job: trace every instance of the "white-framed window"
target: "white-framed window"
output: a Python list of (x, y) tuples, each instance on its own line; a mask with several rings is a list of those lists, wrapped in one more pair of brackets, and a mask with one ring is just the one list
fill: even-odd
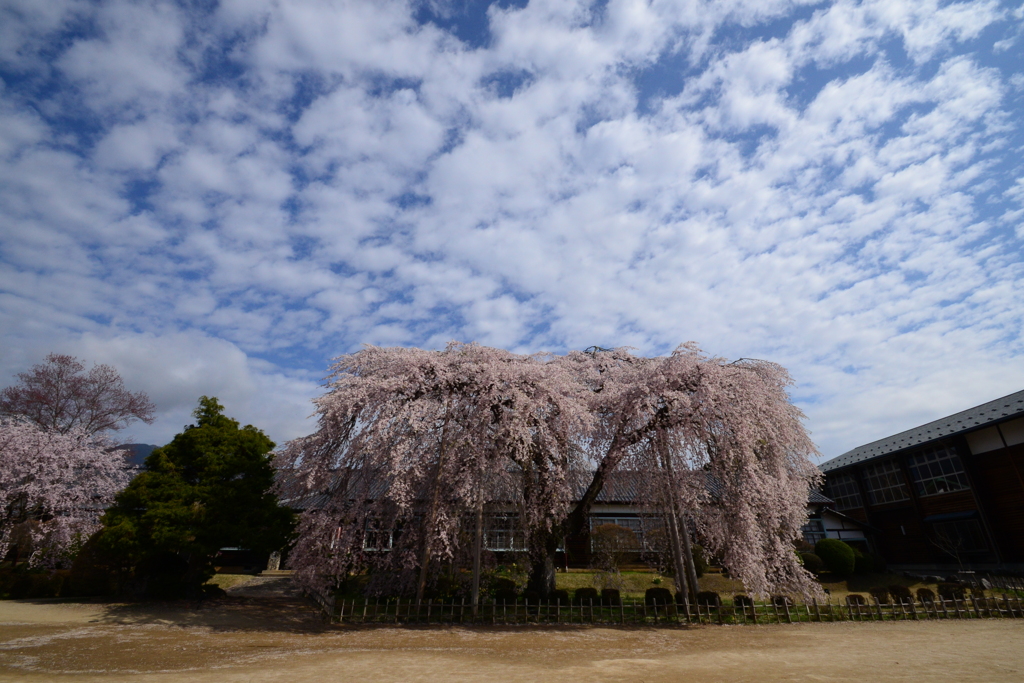
[(373, 551), (389, 551), (393, 548), (395, 539), (395, 530), (392, 528), (385, 528), (381, 523), (371, 520), (367, 520), (363, 541), (363, 549)]
[(487, 517), (484, 535), (484, 545), (486, 549), (493, 551), (523, 551), (527, 550), (525, 535), (519, 527), (517, 514), (496, 514)]
[(863, 504), (857, 486), (855, 479), (850, 474), (840, 474), (838, 475), (829, 475), (827, 481), (827, 486), (828, 496), (834, 500), (838, 510), (844, 510), (863, 507)]
[(812, 545), (816, 544), (819, 540), (823, 540), (826, 536), (825, 528), (821, 519), (811, 518), (802, 527), (802, 535), (804, 540), (808, 543)]
[(909, 499), (909, 495), (903, 477), (901, 469), (897, 461), (891, 460), (868, 467), (864, 467), (863, 478), (869, 501), (873, 505), (897, 502)]
[(927, 496), (969, 489), (968, 480), (961, 461), (953, 448), (948, 446), (936, 446), (928, 449), (909, 458), (909, 467), (918, 495)]

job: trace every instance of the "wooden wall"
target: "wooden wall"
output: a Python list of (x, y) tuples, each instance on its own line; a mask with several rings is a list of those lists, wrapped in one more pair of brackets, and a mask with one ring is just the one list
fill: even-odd
[(1024, 444), (978, 455), (971, 457), (977, 483), (979, 498), (986, 509), (988, 521), (997, 540), (1005, 562), (1024, 562)]

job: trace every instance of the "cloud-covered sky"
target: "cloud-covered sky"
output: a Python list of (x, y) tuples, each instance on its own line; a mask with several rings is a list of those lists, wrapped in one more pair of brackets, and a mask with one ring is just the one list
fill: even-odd
[(161, 410), (157, 423), (132, 429), (137, 439), (162, 444), (181, 428), (200, 393), (219, 396), (230, 414), (263, 427), (279, 442), (313, 430), (307, 417), (330, 358), (370, 344), (439, 347), (452, 338), (529, 352), (626, 345), (655, 356), (691, 339), (715, 356), (769, 358), (788, 367), (796, 380), (792, 393), (825, 457), (1024, 387), (1024, 9), (1017, 3), (903, 1), (790, 2), (771, 0), (446, 1), (204, 0), (189, 1), (1, 0), (0, 10), (0, 386), (54, 349), (117, 366), (131, 388), (147, 390)]

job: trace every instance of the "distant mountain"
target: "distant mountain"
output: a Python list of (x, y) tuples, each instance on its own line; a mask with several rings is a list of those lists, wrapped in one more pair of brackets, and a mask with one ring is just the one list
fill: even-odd
[(150, 444), (136, 443), (131, 444), (122, 444), (116, 448), (126, 451), (126, 459), (129, 463), (138, 467), (142, 467), (146, 458), (159, 446)]

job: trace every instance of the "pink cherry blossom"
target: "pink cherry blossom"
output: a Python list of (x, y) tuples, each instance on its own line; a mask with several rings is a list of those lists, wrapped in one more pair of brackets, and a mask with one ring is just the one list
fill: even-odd
[(44, 430), (28, 420), (4, 418), (0, 422), (0, 557), (6, 556), (11, 544), (11, 534), (15, 526), (27, 522), (31, 530), (33, 551), (29, 559), (30, 564), (55, 567), (68, 562), (76, 548), (99, 528), (99, 518), (112, 501), (115, 494), (125, 486), (130, 476), (122, 452), (111, 448), (103, 438), (88, 434), (84, 428), (69, 428), (65, 433)]
[(678, 523), (688, 544), (688, 520), (696, 535), (751, 592), (761, 595), (780, 589), (814, 592), (812, 578), (801, 568), (791, 548), (806, 518), (806, 497), (820, 476), (809, 458), (816, 452), (786, 391), (792, 381), (783, 368), (770, 362), (747, 360), (732, 363), (704, 356), (694, 344), (683, 345), (667, 357), (644, 358), (623, 349), (527, 356), (472, 344), (451, 343), (442, 351), (371, 347), (336, 359), (325, 395), (315, 400), (320, 426), (315, 434), (289, 443), (277, 459), (282, 497), (305, 506), (291, 560), (302, 581), (321, 588), (353, 572), (368, 571), (388, 582), (386, 590), (413, 589), (421, 596), (430, 568), (454, 559), (472, 540), (472, 520), (486, 504), (491, 510), (516, 511), (532, 559), (531, 586), (543, 594), (554, 588), (554, 552), (565, 535), (587, 533), (589, 510), (608, 479), (615, 471), (633, 471), (642, 483), (640, 504)]

